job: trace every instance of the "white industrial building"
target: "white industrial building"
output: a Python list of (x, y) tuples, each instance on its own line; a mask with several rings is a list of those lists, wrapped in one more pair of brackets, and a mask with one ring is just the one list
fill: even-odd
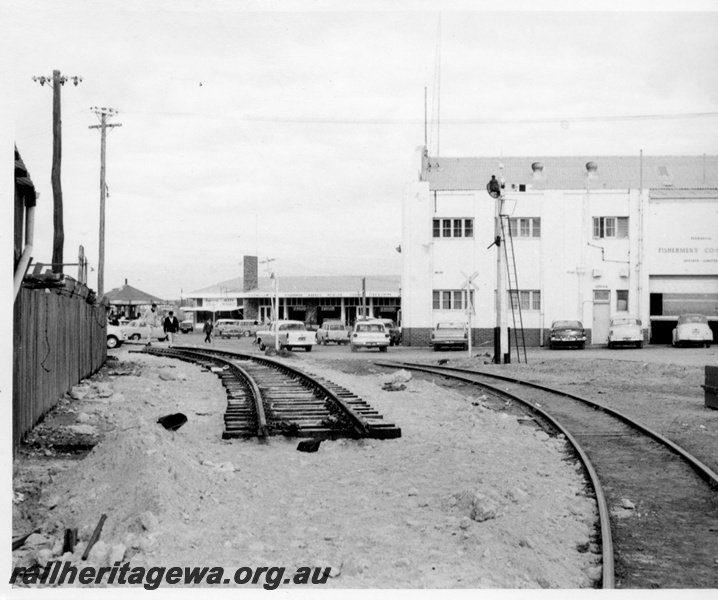
[[(415, 169), (403, 200), (402, 261), (402, 319), (404, 344), (427, 345), (431, 329), (440, 321), (468, 319), (463, 288), (467, 278), (476, 272), (471, 336), (475, 345), (492, 346), (496, 316), (497, 254), (495, 242), (496, 201), (486, 191), (492, 175), (505, 180), (504, 210), (512, 231), (518, 294), (527, 346), (543, 344), (553, 319), (579, 319), (590, 332), (590, 343), (605, 344), (610, 318), (617, 314), (632, 314), (642, 320), (646, 342), (670, 344), (670, 333), (679, 314), (691, 312), (709, 315), (715, 332), (718, 321), (718, 156), (645, 156), (429, 158), (425, 148), (416, 149)], [(513, 327), (509, 305), (509, 327)]]

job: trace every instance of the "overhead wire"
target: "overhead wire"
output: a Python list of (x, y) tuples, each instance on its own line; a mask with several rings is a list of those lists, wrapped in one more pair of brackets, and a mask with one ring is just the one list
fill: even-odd
[[(374, 118), (370, 117), (363, 119), (354, 117), (350, 118), (290, 117), (270, 116), (234, 115), (230, 113), (173, 112), (130, 110), (125, 109), (123, 114), (139, 114), (168, 116), (192, 118), (201, 117), (245, 122), (268, 123), (334, 125), (406, 125), (410, 126), (423, 125), (423, 121), (415, 119)], [(687, 113), (639, 114), (630, 115), (572, 116), (532, 117), (524, 118), (476, 118), (442, 119), (441, 125), (479, 125), (502, 124), (531, 124), (577, 122), (613, 122), (643, 120), (663, 120), (713, 118), (718, 117), (718, 112), (694, 112)]]

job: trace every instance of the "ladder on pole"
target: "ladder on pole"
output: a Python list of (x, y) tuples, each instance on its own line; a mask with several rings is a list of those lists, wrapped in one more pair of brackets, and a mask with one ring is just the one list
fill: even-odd
[[(512, 314), (514, 338), (517, 357), (517, 362), (521, 363), (521, 348), (523, 348), (524, 362), (527, 362), (526, 348), (519, 290), (517, 278), (517, 274), (514, 250), (513, 239), (508, 215), (500, 215), (501, 230), (506, 261), (508, 288)], [(519, 347), (519, 340), (521, 344)]]

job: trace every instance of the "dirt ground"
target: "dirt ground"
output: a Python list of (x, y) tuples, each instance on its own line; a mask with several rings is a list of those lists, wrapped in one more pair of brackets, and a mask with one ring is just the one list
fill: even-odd
[[(13, 463), (13, 537), (40, 530), (12, 555), (14, 567), (67, 559), (78, 565), (112, 566), (118, 560), (135, 566), (223, 566), (230, 579), (238, 567), (281, 566), (289, 576), (299, 567), (331, 567), (326, 584), (303, 586), (282, 583), (281, 589), (453, 588), (458, 589), (591, 588), (601, 579), (600, 549), (595, 542), (596, 505), (585, 489), (581, 473), (563, 442), (508, 412), (489, 410), (476, 390), (449, 389), (428, 378), (410, 377), (401, 391), (386, 391), (381, 388), (398, 370), (375, 367), (375, 360), (449, 360), (449, 364), (505, 372), (563, 387), (624, 411), (676, 441), (716, 470), (718, 466), (718, 413), (703, 406), (703, 364), (715, 364), (715, 349), (681, 354), (689, 364), (674, 364), (649, 350), (594, 356), (597, 351), (532, 351), (528, 364), (490, 365), (479, 350), (472, 359), (459, 352), (433, 353), (422, 349), (392, 348), (387, 355), (325, 346), (284, 360), (354, 391), (403, 431), (400, 440), (324, 441), (316, 453), (297, 452), (297, 440), (273, 436), (268, 443), (221, 439), (226, 397), (219, 378), (195, 365), (134, 352), (129, 344), (110, 352), (110, 359), (98, 374), (79, 384), (31, 433)], [(157, 424), (158, 417), (178, 411), (189, 421), (174, 433)], [(101, 536), (86, 562), (80, 556), (102, 514), (107, 515)], [(64, 530), (77, 527), (80, 541), (74, 553), (61, 554)], [(216, 345), (255, 352), (248, 340), (229, 340)], [(200, 344), (200, 337), (189, 335), (179, 341)]]

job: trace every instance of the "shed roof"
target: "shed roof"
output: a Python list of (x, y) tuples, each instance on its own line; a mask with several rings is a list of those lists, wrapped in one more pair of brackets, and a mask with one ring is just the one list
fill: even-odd
[[(329, 296), (354, 292), (361, 293), (363, 276), (279, 276), (279, 289), (282, 296), (286, 296), (295, 293), (299, 294), (314, 293)], [(262, 294), (272, 293), (272, 278), (259, 278), (258, 287), (244, 293), (243, 278), (239, 277), (221, 282), (186, 294), (187, 297), (201, 297), (206, 294), (221, 294), (247, 296)], [(400, 275), (390, 275), (386, 276), (366, 276), (366, 292), (368, 296), (374, 293), (400, 293), (401, 279)]]
[(104, 295), (111, 305), (138, 305), (149, 304), (153, 302), (158, 303), (164, 303), (164, 300), (156, 296), (142, 291), (127, 284), (111, 290)]
[[(464, 191), (484, 190), (492, 175), (499, 177), (499, 163), (504, 164), (504, 177), (508, 188), (513, 184), (524, 184), (538, 190), (551, 189), (586, 189), (587, 183), (591, 189), (658, 189), (718, 189), (718, 156), (699, 155), (695, 156), (644, 156), (638, 156), (566, 156), (502, 157), (429, 157), (421, 173), (420, 180), (429, 182), (431, 191)], [(586, 165), (591, 162), (596, 165), (595, 176), (588, 177)], [(531, 166), (539, 162), (543, 167), (540, 176), (536, 176)]]

